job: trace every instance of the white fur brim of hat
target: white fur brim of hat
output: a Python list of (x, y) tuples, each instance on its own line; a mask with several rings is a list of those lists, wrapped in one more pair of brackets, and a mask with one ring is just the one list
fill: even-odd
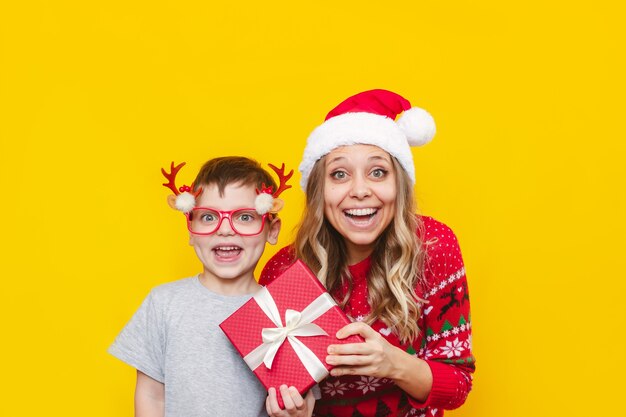
[(301, 188), (305, 190), (311, 170), (316, 162), (334, 149), (343, 146), (358, 144), (374, 145), (379, 147), (395, 157), (408, 174), (413, 184), (415, 183), (415, 173), (410, 145), (420, 146), (430, 141), (435, 133), (435, 124), (429, 113), (422, 109), (415, 107), (404, 112), (397, 122), (385, 116), (363, 112), (347, 113), (332, 117), (319, 126), (309, 135), (299, 170), (301, 174)]

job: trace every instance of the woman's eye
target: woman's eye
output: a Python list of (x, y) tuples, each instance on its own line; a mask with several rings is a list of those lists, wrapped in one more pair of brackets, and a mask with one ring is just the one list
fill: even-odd
[(386, 175), (387, 171), (379, 168), (372, 171), (371, 175), (375, 178), (382, 178)]
[(336, 171), (332, 173), (331, 172), (331, 177), (338, 180), (345, 179), (347, 175), (346, 172), (342, 171)]

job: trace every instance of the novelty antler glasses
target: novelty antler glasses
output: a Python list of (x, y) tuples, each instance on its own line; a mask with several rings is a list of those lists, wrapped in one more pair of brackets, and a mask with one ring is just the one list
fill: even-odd
[(220, 227), (223, 220), (227, 218), (233, 231), (242, 236), (253, 236), (261, 233), (268, 216), (276, 214), (283, 207), (284, 203), (278, 196), (287, 189), (292, 187), (286, 184), (293, 174), (293, 169), (286, 176), (284, 162), (280, 169), (271, 164), (267, 164), (278, 176), (280, 183), (275, 193), (271, 186), (267, 186), (263, 183), (260, 190), (256, 189), (255, 207), (228, 211), (222, 211), (207, 207), (195, 207), (197, 197), (201, 194), (202, 188), (193, 191), (194, 185), (189, 186), (184, 185), (177, 189), (175, 179), (178, 172), (185, 164), (184, 162), (176, 166), (171, 162), (170, 173), (161, 168), (162, 173), (168, 181), (164, 186), (172, 190), (173, 195), (168, 196), (168, 204), (173, 208), (183, 212), (186, 216), (188, 229), (191, 233), (201, 235), (209, 235), (215, 233)]
[(202, 235), (209, 235), (217, 232), (220, 228), (224, 220), (228, 219), (231, 229), (236, 233), (242, 236), (251, 236), (258, 235), (262, 231), (269, 213), (262, 214), (258, 214), (254, 208), (249, 208), (227, 211), (222, 211), (215, 209), (203, 207), (194, 207), (191, 212), (186, 213), (188, 230), (193, 234)]

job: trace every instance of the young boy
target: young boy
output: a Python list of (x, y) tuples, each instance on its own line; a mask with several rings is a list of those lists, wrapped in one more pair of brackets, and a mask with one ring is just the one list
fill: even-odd
[(287, 187), (284, 171), (272, 167), (280, 177), (281, 187), (277, 187), (271, 176), (255, 161), (242, 157), (223, 157), (210, 160), (202, 167), (195, 180), (193, 188), (187, 187), (176, 188), (174, 178), (181, 165), (172, 168), (171, 174), (163, 173), (171, 181), (167, 185), (177, 196), (170, 196), (170, 205), (186, 214), (190, 241), (204, 269), (199, 275), (155, 287), (109, 349), (110, 353), (137, 369), (135, 396), (135, 416), (212, 416), (266, 416), (265, 407), (266, 391), (219, 328), (220, 323), (249, 299), (259, 287), (254, 277), (254, 271), (267, 243), (276, 244), (281, 222), (276, 215), (283, 202), (277, 196)]

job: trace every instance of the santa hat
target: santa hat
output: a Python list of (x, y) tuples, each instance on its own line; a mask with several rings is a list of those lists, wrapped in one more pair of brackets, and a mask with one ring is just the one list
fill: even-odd
[[(420, 146), (429, 142), (435, 134), (435, 124), (431, 115), (424, 110), (410, 105), (409, 101), (397, 94), (386, 90), (377, 89), (359, 93), (345, 100), (328, 113), (323, 124), (319, 126), (309, 135), (300, 166), (302, 190), (305, 190), (310, 173), (316, 161), (338, 147), (356, 144), (365, 144), (378, 146), (396, 158), (414, 183), (416, 179), (410, 146)], [(395, 119), (399, 113), (403, 113), (396, 123)]]

